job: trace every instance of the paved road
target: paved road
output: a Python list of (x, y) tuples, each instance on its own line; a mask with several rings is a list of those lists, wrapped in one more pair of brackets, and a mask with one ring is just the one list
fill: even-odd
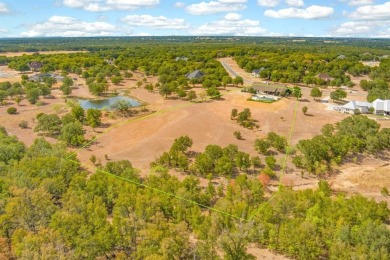
[[(226, 62), (222, 61), (221, 62), (222, 65), (225, 69), (226, 70), (235, 77), (240, 76), (240, 75), (233, 70)], [(243, 77), (244, 83), (252, 84), (253, 82), (253, 81), (246, 79)]]

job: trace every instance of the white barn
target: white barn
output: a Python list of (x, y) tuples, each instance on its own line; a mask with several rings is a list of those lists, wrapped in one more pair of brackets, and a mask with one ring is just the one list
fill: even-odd
[(372, 107), (374, 108), (374, 114), (379, 115), (390, 115), (390, 100), (385, 100), (377, 99), (372, 103)]

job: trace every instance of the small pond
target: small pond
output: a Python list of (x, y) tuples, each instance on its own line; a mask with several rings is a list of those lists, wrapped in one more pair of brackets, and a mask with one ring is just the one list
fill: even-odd
[(113, 105), (120, 100), (124, 100), (128, 102), (133, 107), (137, 107), (141, 105), (138, 101), (128, 97), (120, 96), (116, 96), (114, 97), (96, 100), (78, 100), (79, 103), (82, 108), (87, 109), (99, 109), (108, 108), (106, 109), (111, 110), (113, 109)]

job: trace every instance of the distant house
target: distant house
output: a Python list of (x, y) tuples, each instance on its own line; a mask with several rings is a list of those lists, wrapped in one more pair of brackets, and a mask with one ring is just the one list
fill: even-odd
[(367, 102), (355, 101), (350, 101), (350, 102), (340, 107), (340, 111), (346, 113), (354, 114), (356, 110), (359, 110), (360, 113), (368, 113), (371, 107), (373, 106), (372, 103)]
[(37, 82), (41, 82), (45, 79), (43, 78), (53, 78), (58, 82), (62, 82), (64, 78), (65, 77), (56, 74), (44, 73), (43, 74), (39, 74), (32, 76), (29, 77), (29, 81)]
[(114, 65), (115, 60), (111, 59), (105, 59), (105, 62), (109, 65)]
[(374, 111), (373, 113), (377, 115), (390, 115), (390, 100), (386, 100), (376, 99), (372, 104), (373, 109), (374, 107)]
[(251, 75), (253, 76), (251, 77), (260, 77), (260, 72), (266, 69), (263, 67), (259, 69), (257, 69), (252, 71)]
[(328, 82), (334, 79), (335, 78), (330, 77), (329, 74), (325, 73), (320, 73), (316, 76), (319, 78), (327, 82)]
[(329, 103), (330, 99), (331, 99), (330, 96), (326, 96), (328, 97), (325, 97), (321, 99), (320, 100), (321, 103)]
[(188, 73), (185, 75), (187, 79), (199, 79), (203, 77), (204, 75), (205, 77), (205, 73), (202, 72), (198, 70), (196, 70), (190, 73)]
[(253, 85), (252, 87), (258, 94), (262, 94), (278, 96), (283, 95), (286, 90), (286, 87), (282, 85)]
[(175, 60), (177, 61), (181, 60), (188, 61), (188, 58), (184, 56), (179, 56), (181, 57), (176, 57)]
[(344, 55), (340, 55), (336, 58), (341, 59), (345, 59), (347, 57)]
[(42, 68), (43, 64), (41, 62), (37, 61), (34, 61), (28, 64), (28, 65), (32, 71), (38, 71)]

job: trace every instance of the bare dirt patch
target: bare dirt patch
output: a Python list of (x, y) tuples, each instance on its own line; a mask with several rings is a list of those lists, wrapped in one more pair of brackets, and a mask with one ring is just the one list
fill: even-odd
[(337, 191), (346, 192), (350, 194), (361, 194), (367, 197), (375, 199), (377, 201), (386, 201), (390, 205), (390, 197), (385, 197), (381, 195), (381, 189), (384, 187), (390, 188), (390, 166), (389, 162), (390, 156), (389, 152), (385, 153), (381, 159), (375, 156), (368, 156), (357, 164), (353, 163), (349, 163), (342, 166), (340, 173), (331, 179), (332, 189)]

